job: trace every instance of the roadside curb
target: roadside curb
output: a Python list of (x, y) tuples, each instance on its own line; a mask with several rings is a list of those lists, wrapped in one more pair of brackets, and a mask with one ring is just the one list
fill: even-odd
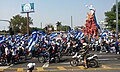
[[(34, 67), (36, 68), (32, 71), (35, 72), (39, 72), (43, 71), (41, 72), (54, 71), (64, 71), (68, 70), (66, 71), (77, 70), (120, 70), (120, 68), (114, 68), (106, 67), (100, 68), (102, 67), (98, 68), (90, 68), (86, 69), (82, 66), (70, 67), (72, 66), (54, 66), (52, 67)], [(0, 72), (2, 71), (6, 72), (10, 72), (8, 71), (13, 72), (13, 71), (16, 72), (24, 72), (28, 70), (25, 68), (13, 68), (1, 69), (0, 67)]]

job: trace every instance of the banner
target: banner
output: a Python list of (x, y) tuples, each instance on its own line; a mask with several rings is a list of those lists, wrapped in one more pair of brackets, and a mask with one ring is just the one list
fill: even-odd
[(22, 4), (22, 13), (33, 12), (34, 12), (34, 3), (29, 3), (25, 4)]

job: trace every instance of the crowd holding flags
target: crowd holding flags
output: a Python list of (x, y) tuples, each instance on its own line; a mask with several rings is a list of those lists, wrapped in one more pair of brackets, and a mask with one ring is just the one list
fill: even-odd
[[(38, 42), (40, 39), (44, 39), (47, 38), (51, 40), (55, 39), (58, 35), (59, 34), (60, 34), (62, 38), (63, 34), (64, 33), (58, 32), (54, 32), (48, 35), (46, 33), (39, 31), (33, 31), (31, 35), (32, 36), (28, 36), (27, 34), (20, 36), (22, 35), (9, 36), (11, 35), (9, 35), (5, 37), (6, 36), (1, 36), (0, 39), (0, 43), (1, 43), (7, 40), (9, 41), (13, 40), (17, 42), (16, 43), (20, 42), (25, 40), (26, 37), (28, 37), (27, 41), (28, 43), (27, 49), (28, 47), (30, 52), (31, 49), (33, 45), (34, 46), (37, 42), (38, 44)], [(70, 31), (66, 32), (66, 37), (68, 40), (71, 36), (72, 37), (75, 39), (83, 39), (85, 36), (83, 32), (79, 31), (71, 30), (73, 31)], [(107, 31), (103, 31), (100, 36), (103, 37), (107, 37), (111, 35), (111, 32), (106, 30)]]
[[(32, 35), (26, 35), (28, 34), (22, 35), (17, 35), (19, 34), (11, 36), (10, 35), (4, 36), (0, 36), (0, 46), (2, 46), (6, 49), (9, 50), (11, 47), (13, 53), (14, 52), (15, 54), (15, 51), (20, 50), (21, 47), (23, 50), (27, 50), (26, 49), (31, 53), (33, 53), (34, 47), (34, 45), (35, 47), (37, 43), (39, 47), (39, 48), (43, 48), (41, 47), (48, 49), (50, 48), (47, 46), (51, 46), (53, 43), (53, 45), (57, 45), (61, 52), (63, 49), (63, 45), (64, 43), (68, 45), (66, 45), (67, 47), (65, 49), (73, 48), (69, 46), (71, 45), (70, 44), (73, 39), (73, 45), (74, 43), (74, 41), (76, 41), (75, 43), (79, 43), (78, 44), (74, 45), (77, 46), (79, 46), (79, 44), (80, 43), (84, 44), (83, 43), (88, 41), (83, 41), (85, 40), (89, 40), (84, 38), (87, 38), (85, 34), (84, 33), (84, 32), (77, 30), (78, 31), (74, 30), (71, 30), (67, 32), (53, 32), (50, 34), (49, 35), (41, 31), (34, 31), (30, 34)], [(91, 38), (90, 44), (92, 45), (96, 45), (96, 50), (98, 45), (99, 45), (99, 47), (102, 42), (102, 40), (104, 40), (108, 42), (107, 47), (110, 47), (104, 50), (106, 50), (106, 52), (110, 52), (108, 51), (111, 50), (112, 46), (111, 48), (110, 45), (111, 43), (115, 42), (111, 36), (115, 37), (115, 35), (111, 32), (107, 30), (103, 31), (99, 36), (99, 38), (95, 39), (97, 38)], [(101, 52), (103, 49), (104, 48), (101, 48)], [(60, 42), (58, 41), (57, 43), (57, 40), (60, 40)], [(119, 50), (115, 50), (118, 51), (119, 53)], [(120, 43), (119, 41), (118, 45)], [(98, 43), (95, 42), (100, 42)], [(9, 45), (6, 44), (11, 44)], [(67, 52), (66, 50), (64, 51)], [(75, 51), (77, 50), (72, 50)], [(115, 52), (114, 50), (113, 52)], [(89, 45), (89, 42), (88, 43)], [(7, 52), (6, 53), (7, 55)], [(14, 57), (14, 54), (13, 55)]]
[[(63, 34), (60, 32), (52, 32), (52, 33), (48, 35), (45, 33), (41, 31), (33, 31), (31, 34), (31, 36), (29, 36), (26, 34), (21, 36), (19, 35), (7, 36), (9, 37), (1, 36), (0, 39), (0, 43), (4, 42), (6, 40), (13, 40), (17, 42), (15, 43), (19, 43), (19, 42), (27, 40), (28, 44), (29, 45), (25, 48), (28, 48), (30, 52), (33, 45), (34, 46), (37, 42), (38, 44), (38, 42), (41, 38), (43, 40), (47, 38), (47, 39), (52, 40), (56, 38), (59, 34)], [(87, 28), (86, 26), (86, 29), (88, 31), (81, 32), (83, 31), (79, 31), (71, 30), (66, 33), (67, 37), (67, 42), (71, 36), (72, 37), (76, 39), (83, 39), (86, 35), (86, 33), (88, 33), (92, 35), (93, 35), (93, 36), (97, 34), (95, 33), (99, 31), (96, 30), (99, 29), (100, 29), (99, 24), (97, 22), (95, 14), (95, 9), (91, 4), (90, 6), (86, 5), (90, 10), (90, 17), (89, 17), (90, 19), (93, 15), (93, 22), (91, 22), (96, 24), (95, 25), (96, 27), (93, 28), (98, 28), (96, 29), (90, 28), (94, 26), (91, 25), (94, 25), (94, 24), (92, 24), (90, 25), (88, 21), (88, 26), (91, 26), (89, 27)], [(103, 31), (102, 36), (107, 36), (108, 34), (107, 35), (105, 31), (104, 33)], [(92, 34), (90, 33), (94, 32), (94, 34)], [(28, 37), (28, 39), (24, 39), (27, 37)]]
[[(2, 36), (1, 35), (0, 40), (1, 45), (3, 42), (7, 40), (7, 41), (12, 42), (10, 41), (14, 40), (16, 44), (20, 44), (22, 42), (24, 46), (25, 41), (26, 42), (29, 44), (24, 48), (28, 48), (30, 52), (32, 48), (32, 47), (40, 41), (38, 40), (46, 41), (44, 40), (49, 40), (58, 39), (57, 37), (61, 38), (59, 37), (61, 37), (62, 40), (63, 36), (63, 33), (61, 32), (53, 32), (50, 34), (49, 35), (41, 31), (33, 31), (30, 36), (26, 34), (24, 35), (17, 35), (19, 34), (11, 36), (10, 35), (8, 36)], [(77, 31), (73, 30), (73, 29), (67, 32), (65, 32), (66, 36), (66, 40), (68, 41), (71, 39), (69, 38), (80, 39), (78, 40), (84, 39), (87, 35), (89, 39), (91, 36), (92, 38), (90, 39), (93, 39), (94, 41), (95, 36), (98, 36), (98, 29), (100, 29), (100, 27), (98, 23), (97, 22), (95, 14), (95, 9), (91, 4), (90, 6), (86, 6), (90, 9), (90, 13), (88, 15), (88, 19), (86, 20), (86, 24), (84, 25), (86, 25), (85, 29), (82, 29), (85, 31)], [(106, 38), (111, 35), (110, 31), (103, 31), (100, 35), (101, 37), (105, 37)]]
[[(28, 50), (31, 51), (32, 46), (33, 46), (37, 43), (39, 42), (37, 41), (47, 38), (50, 40), (57, 39), (55, 38), (59, 35), (61, 35), (61, 38), (63, 33), (61, 32), (54, 32), (48, 35), (46, 33), (39, 31), (33, 31), (29, 37), (27, 34), (23, 35), (17, 35), (19, 34), (11, 36), (10, 35), (6, 36), (1, 36), (0, 38), (0, 42), (1, 44), (6, 41), (12, 42), (10, 41), (14, 40), (16, 44), (17, 43), (21, 43), (19, 42), (24, 41), (26, 40), (28, 42), (28, 46), (26, 48), (30, 49)], [(84, 33), (77, 31), (70, 31), (72, 32), (67, 32), (66, 35), (68, 39), (72, 36), (76, 39), (79, 39), (84, 37)], [(25, 39), (26, 38), (28, 39)]]

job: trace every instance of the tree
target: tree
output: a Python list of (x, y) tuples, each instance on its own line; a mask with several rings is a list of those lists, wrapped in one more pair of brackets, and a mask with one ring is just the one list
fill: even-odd
[(30, 29), (30, 33), (32, 33), (32, 31), (41, 31), (45, 32), (45, 30), (40, 28), (35, 27), (31, 27)]
[[(116, 26), (116, 20), (115, 22), (116, 18), (116, 5), (112, 5), (114, 6), (110, 9), (112, 10), (110, 11), (105, 12), (106, 19), (105, 17), (106, 22), (108, 22), (107, 26), (110, 28), (108, 29), (115, 30)], [(119, 21), (118, 20), (119, 30), (120, 28), (120, 2), (118, 2), (118, 19)]]
[(61, 29), (63, 31), (67, 31), (71, 30), (71, 27), (66, 25), (64, 26), (62, 26)]
[(9, 31), (10, 35), (14, 35), (14, 32), (10, 26)]
[(48, 24), (44, 29), (47, 34), (50, 34), (53, 30), (54, 32), (54, 26), (50, 24)]
[[(23, 17), (19, 15), (15, 15), (17, 16), (12, 16), (14, 17), (10, 19), (10, 21), (11, 23), (15, 34), (20, 32), (24, 34), (27, 33), (27, 27), (26, 29), (27, 25), (27, 17)], [(33, 22), (31, 21), (33, 21), (29, 16), (29, 24), (33, 24)]]
[(80, 27), (81, 26), (78, 26), (74, 27), (74, 30), (78, 31)]
[(57, 30), (60, 31), (62, 27), (62, 25), (60, 21), (57, 21), (56, 26), (57, 24)]
[(63, 22), (57, 21), (56, 25), (57, 27), (57, 31), (67, 31), (71, 30), (71, 27), (66, 25), (62, 25), (61, 23)]
[(73, 28), (77, 31), (81, 31), (84, 32), (84, 28), (86, 27), (83, 26), (77, 26)]

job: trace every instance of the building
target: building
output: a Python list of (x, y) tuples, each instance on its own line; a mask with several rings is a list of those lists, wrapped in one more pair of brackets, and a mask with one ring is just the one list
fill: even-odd
[(102, 31), (103, 31), (108, 28), (106, 25), (107, 24), (109, 24), (103, 20), (104, 21), (100, 21), (99, 24), (100, 27)]

